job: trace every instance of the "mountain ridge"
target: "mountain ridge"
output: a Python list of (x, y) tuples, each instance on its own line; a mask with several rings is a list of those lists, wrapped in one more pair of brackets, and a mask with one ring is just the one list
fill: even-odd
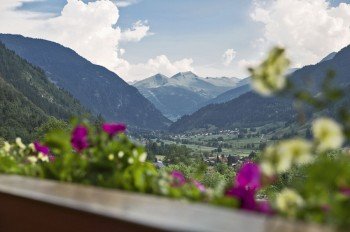
[(224, 77), (218, 78), (204, 77), (206, 78), (200, 77), (192, 72), (180, 72), (170, 77), (168, 77), (162, 74), (157, 74), (132, 84), (165, 115), (174, 121), (183, 115), (191, 113), (200, 108), (207, 102), (224, 92), (236, 86), (241, 80), (237, 78), (232, 78)]
[(105, 68), (99, 65), (94, 64), (80, 56), (76, 52), (57, 43), (41, 39), (37, 39), (29, 38), (18, 35), (0, 34), (0, 40), (10, 49), (14, 51), (21, 57), (44, 70), (50, 81), (69, 92), (87, 108), (96, 115), (101, 114), (107, 121), (118, 121), (127, 123), (131, 127), (147, 129), (165, 129), (171, 122), (161, 114), (147, 99), (143, 97), (135, 87), (129, 85), (116, 74)]
[[(263, 97), (250, 91), (234, 99), (224, 103), (208, 105), (200, 109), (193, 114), (184, 116), (170, 126), (170, 131), (176, 133), (181, 133), (185, 131), (207, 129), (212, 127), (221, 128), (260, 126), (268, 123), (279, 122), (287, 122), (296, 119), (296, 110), (292, 107), (293, 103), (291, 100), (284, 98), (271, 97), (269, 98)], [(289, 77), (296, 89), (303, 90), (308, 90), (315, 94), (319, 92), (328, 71), (333, 69), (336, 73), (336, 77), (332, 80), (334, 85), (344, 87), (350, 85), (350, 46), (347, 46), (337, 53), (333, 58), (324, 60), (316, 64), (306, 66), (291, 73)]]

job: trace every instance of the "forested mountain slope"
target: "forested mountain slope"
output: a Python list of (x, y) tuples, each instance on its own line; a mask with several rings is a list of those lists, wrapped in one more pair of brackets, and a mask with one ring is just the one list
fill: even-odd
[(25, 139), (31, 137), (35, 128), (41, 125), (50, 116), (60, 119), (66, 120), (75, 115), (87, 114), (88, 112), (81, 106), (79, 102), (66, 92), (57, 87), (49, 81), (42, 70), (33, 66), (18, 56), (12, 51), (7, 49), (1, 42), (0, 45), (0, 121), (0, 137), (12, 139), (19, 135)]

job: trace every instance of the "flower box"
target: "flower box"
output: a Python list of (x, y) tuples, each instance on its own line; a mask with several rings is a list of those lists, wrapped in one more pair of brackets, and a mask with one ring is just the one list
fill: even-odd
[(0, 175), (0, 231), (31, 231), (40, 232), (71, 231), (78, 232), (101, 231), (105, 232), (114, 231), (220, 231), (241, 232), (245, 231), (258, 232), (278, 232), (282, 231), (287, 232), (331, 232), (331, 229), (315, 225), (308, 225), (277, 218), (271, 218), (259, 215), (201, 204), (195, 204), (153, 196), (73, 184), (62, 183), (17, 176)]

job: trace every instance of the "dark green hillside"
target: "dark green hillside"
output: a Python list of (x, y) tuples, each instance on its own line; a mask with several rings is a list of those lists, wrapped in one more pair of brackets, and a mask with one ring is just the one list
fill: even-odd
[(47, 115), (40, 109), (27, 99), (23, 94), (19, 92), (11, 85), (5, 82), (0, 74), (0, 137), (12, 140), (13, 139), (19, 136), (28, 141), (33, 137), (34, 129), (39, 126), (43, 123), (48, 119)]
[(250, 92), (226, 103), (209, 105), (199, 110), (192, 115), (183, 117), (171, 126), (170, 130), (175, 133), (187, 131), (194, 129), (204, 129), (213, 126), (220, 128), (231, 129), (237, 127), (252, 127), (259, 126), (273, 122), (282, 122), (287, 121), (294, 117), (294, 112), (292, 104), (292, 101), (286, 99), (270, 98), (263, 98), (254, 93)]
[(68, 119), (73, 115), (78, 115), (87, 112), (80, 104), (80, 103), (66, 92), (58, 88), (48, 80), (43, 71), (38, 68), (33, 66), (18, 56), (12, 51), (9, 50), (0, 42), (0, 74), (5, 81), (13, 86), (26, 97), (35, 105), (48, 115), (50, 115), (62, 119)]
[(26, 140), (31, 139), (35, 129), (47, 120), (50, 115), (58, 119), (66, 120), (75, 115), (87, 114), (87, 112), (80, 104), (79, 102), (66, 92), (58, 88), (48, 80), (42, 70), (33, 66), (18, 56), (12, 51), (8, 50), (4, 45), (0, 43), (0, 113), (0, 137), (8, 139), (13, 139), (18, 136), (22, 137)]

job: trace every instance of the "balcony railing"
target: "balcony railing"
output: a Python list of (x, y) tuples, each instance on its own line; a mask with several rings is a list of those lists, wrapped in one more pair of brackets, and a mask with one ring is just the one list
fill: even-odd
[(32, 231), (39, 232), (43, 231), (48, 232), (79, 232), (142, 231), (212, 231), (249, 232), (331, 232), (331, 229), (315, 225), (309, 225), (288, 221), (278, 218), (269, 218), (259, 215), (201, 204), (195, 204), (152, 196), (121, 191), (104, 189), (86, 186), (48, 181), (16, 176), (10, 176), (2, 175), (0, 179), (0, 232), (22, 232)]

